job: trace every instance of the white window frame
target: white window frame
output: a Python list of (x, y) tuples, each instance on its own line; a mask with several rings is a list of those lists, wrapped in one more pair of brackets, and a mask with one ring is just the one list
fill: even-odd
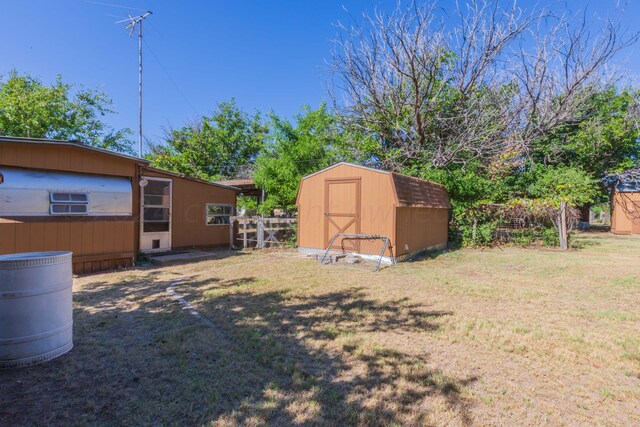
[(206, 203), (205, 206), (205, 225), (208, 226), (227, 226), (231, 225), (231, 221), (230, 219), (228, 224), (210, 224), (209, 221), (209, 206), (213, 206), (230, 207), (232, 212), (228, 215), (215, 215), (218, 216), (226, 216), (230, 218), (234, 215), (234, 205), (232, 204), (218, 203)]

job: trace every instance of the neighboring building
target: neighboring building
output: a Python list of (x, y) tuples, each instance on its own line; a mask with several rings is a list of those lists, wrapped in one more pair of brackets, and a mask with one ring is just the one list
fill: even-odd
[(73, 252), (74, 273), (85, 273), (132, 265), (138, 252), (160, 252), (183, 248), (228, 246), (230, 237), (229, 218), (235, 211), (236, 195), (239, 189), (184, 176), (150, 167), (146, 160), (84, 145), (75, 142), (11, 137), (0, 137), (0, 254), (41, 251), (68, 250)]
[[(252, 179), (235, 179), (231, 180), (216, 181), (216, 183), (227, 186), (231, 186), (240, 190), (237, 196), (255, 197), (256, 201), (256, 206), (258, 206), (263, 202), (265, 195), (264, 190), (258, 189), (255, 183)], [(242, 216), (251, 214), (256, 215), (255, 211), (251, 212), (247, 211), (246, 206), (238, 205), (237, 208), (237, 215)]]
[(611, 219), (611, 231), (616, 234), (640, 234), (640, 169), (635, 169), (624, 172), (618, 175), (615, 179), (611, 200), (611, 208), (612, 212)]
[(297, 199), (298, 213), (298, 244), (301, 252), (312, 253), (326, 249), (332, 237), (337, 233), (372, 234), (389, 237), (392, 247), (387, 256), (404, 257), (427, 249), (440, 249), (446, 247), (448, 239), (449, 198), (446, 189), (441, 185), (396, 173), (384, 171), (347, 163), (339, 163), (305, 177), (301, 181)]

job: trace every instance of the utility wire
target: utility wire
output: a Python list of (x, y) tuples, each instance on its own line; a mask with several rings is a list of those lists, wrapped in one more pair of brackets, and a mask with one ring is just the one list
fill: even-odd
[(142, 11), (146, 11), (143, 9), (114, 4), (100, 2), (89, 0), (85, 0), (86, 4), (87, 3), (104, 6), (118, 8), (131, 10)]
[(198, 113), (196, 109), (178, 85), (171, 76), (168, 71), (153, 50), (145, 38), (143, 42), (149, 50), (154, 58), (166, 75), (170, 81), (186, 102), (189, 105), (193, 112), (197, 115)]
[(150, 21), (147, 23), (150, 24), (151, 28), (163, 39), (165, 39), (164, 35), (160, 32), (158, 28)]

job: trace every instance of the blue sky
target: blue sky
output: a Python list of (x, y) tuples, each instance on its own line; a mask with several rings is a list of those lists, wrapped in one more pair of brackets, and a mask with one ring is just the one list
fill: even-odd
[[(2, 24), (0, 30), (0, 75), (13, 69), (39, 77), (49, 83), (60, 73), (64, 80), (103, 90), (113, 99), (117, 113), (106, 120), (116, 128), (127, 127), (137, 130), (137, 40), (129, 38), (123, 24), (116, 25), (117, 18), (150, 10), (154, 13), (145, 25), (144, 94), (144, 135), (153, 139), (162, 136), (162, 127), (177, 127), (200, 115), (210, 113), (217, 103), (234, 97), (246, 112), (269, 111), (291, 118), (305, 103), (314, 107), (328, 98), (325, 86), (327, 79), (326, 66), (332, 39), (338, 33), (334, 23), (350, 19), (344, 8), (356, 15), (376, 7), (391, 8), (396, 1), (328, 0), (213, 0), (208, 1), (100, 0), (2, 0)], [(583, 1), (567, 0), (568, 7), (574, 11), (588, 6), (590, 14), (605, 16), (620, 0)], [(633, 0), (626, 8), (624, 24), (631, 31), (639, 31), (640, 1)], [(636, 46), (624, 53), (620, 60), (633, 74), (640, 66), (640, 48)], [(543, 1), (520, 1), (522, 7), (548, 4)], [(443, 1), (446, 10), (454, 1)], [(547, 2), (556, 5), (562, 2)]]

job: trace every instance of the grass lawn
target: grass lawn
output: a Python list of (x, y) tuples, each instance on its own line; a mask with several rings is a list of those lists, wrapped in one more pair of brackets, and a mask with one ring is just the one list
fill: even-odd
[[(640, 237), (593, 233), (579, 236), (580, 249), (567, 253), (538, 249), (460, 250), (371, 273), (361, 268), (323, 266), (292, 251), (221, 252), (219, 259), (162, 268), (140, 269), (81, 277), (74, 280), (75, 349), (51, 363), (19, 370), (0, 371), (0, 425), (49, 424), (53, 425), (88, 424), (137, 425), (159, 424), (254, 425), (636, 425), (640, 424)], [(176, 290), (206, 318), (204, 322), (183, 309), (165, 290), (177, 280)]]

